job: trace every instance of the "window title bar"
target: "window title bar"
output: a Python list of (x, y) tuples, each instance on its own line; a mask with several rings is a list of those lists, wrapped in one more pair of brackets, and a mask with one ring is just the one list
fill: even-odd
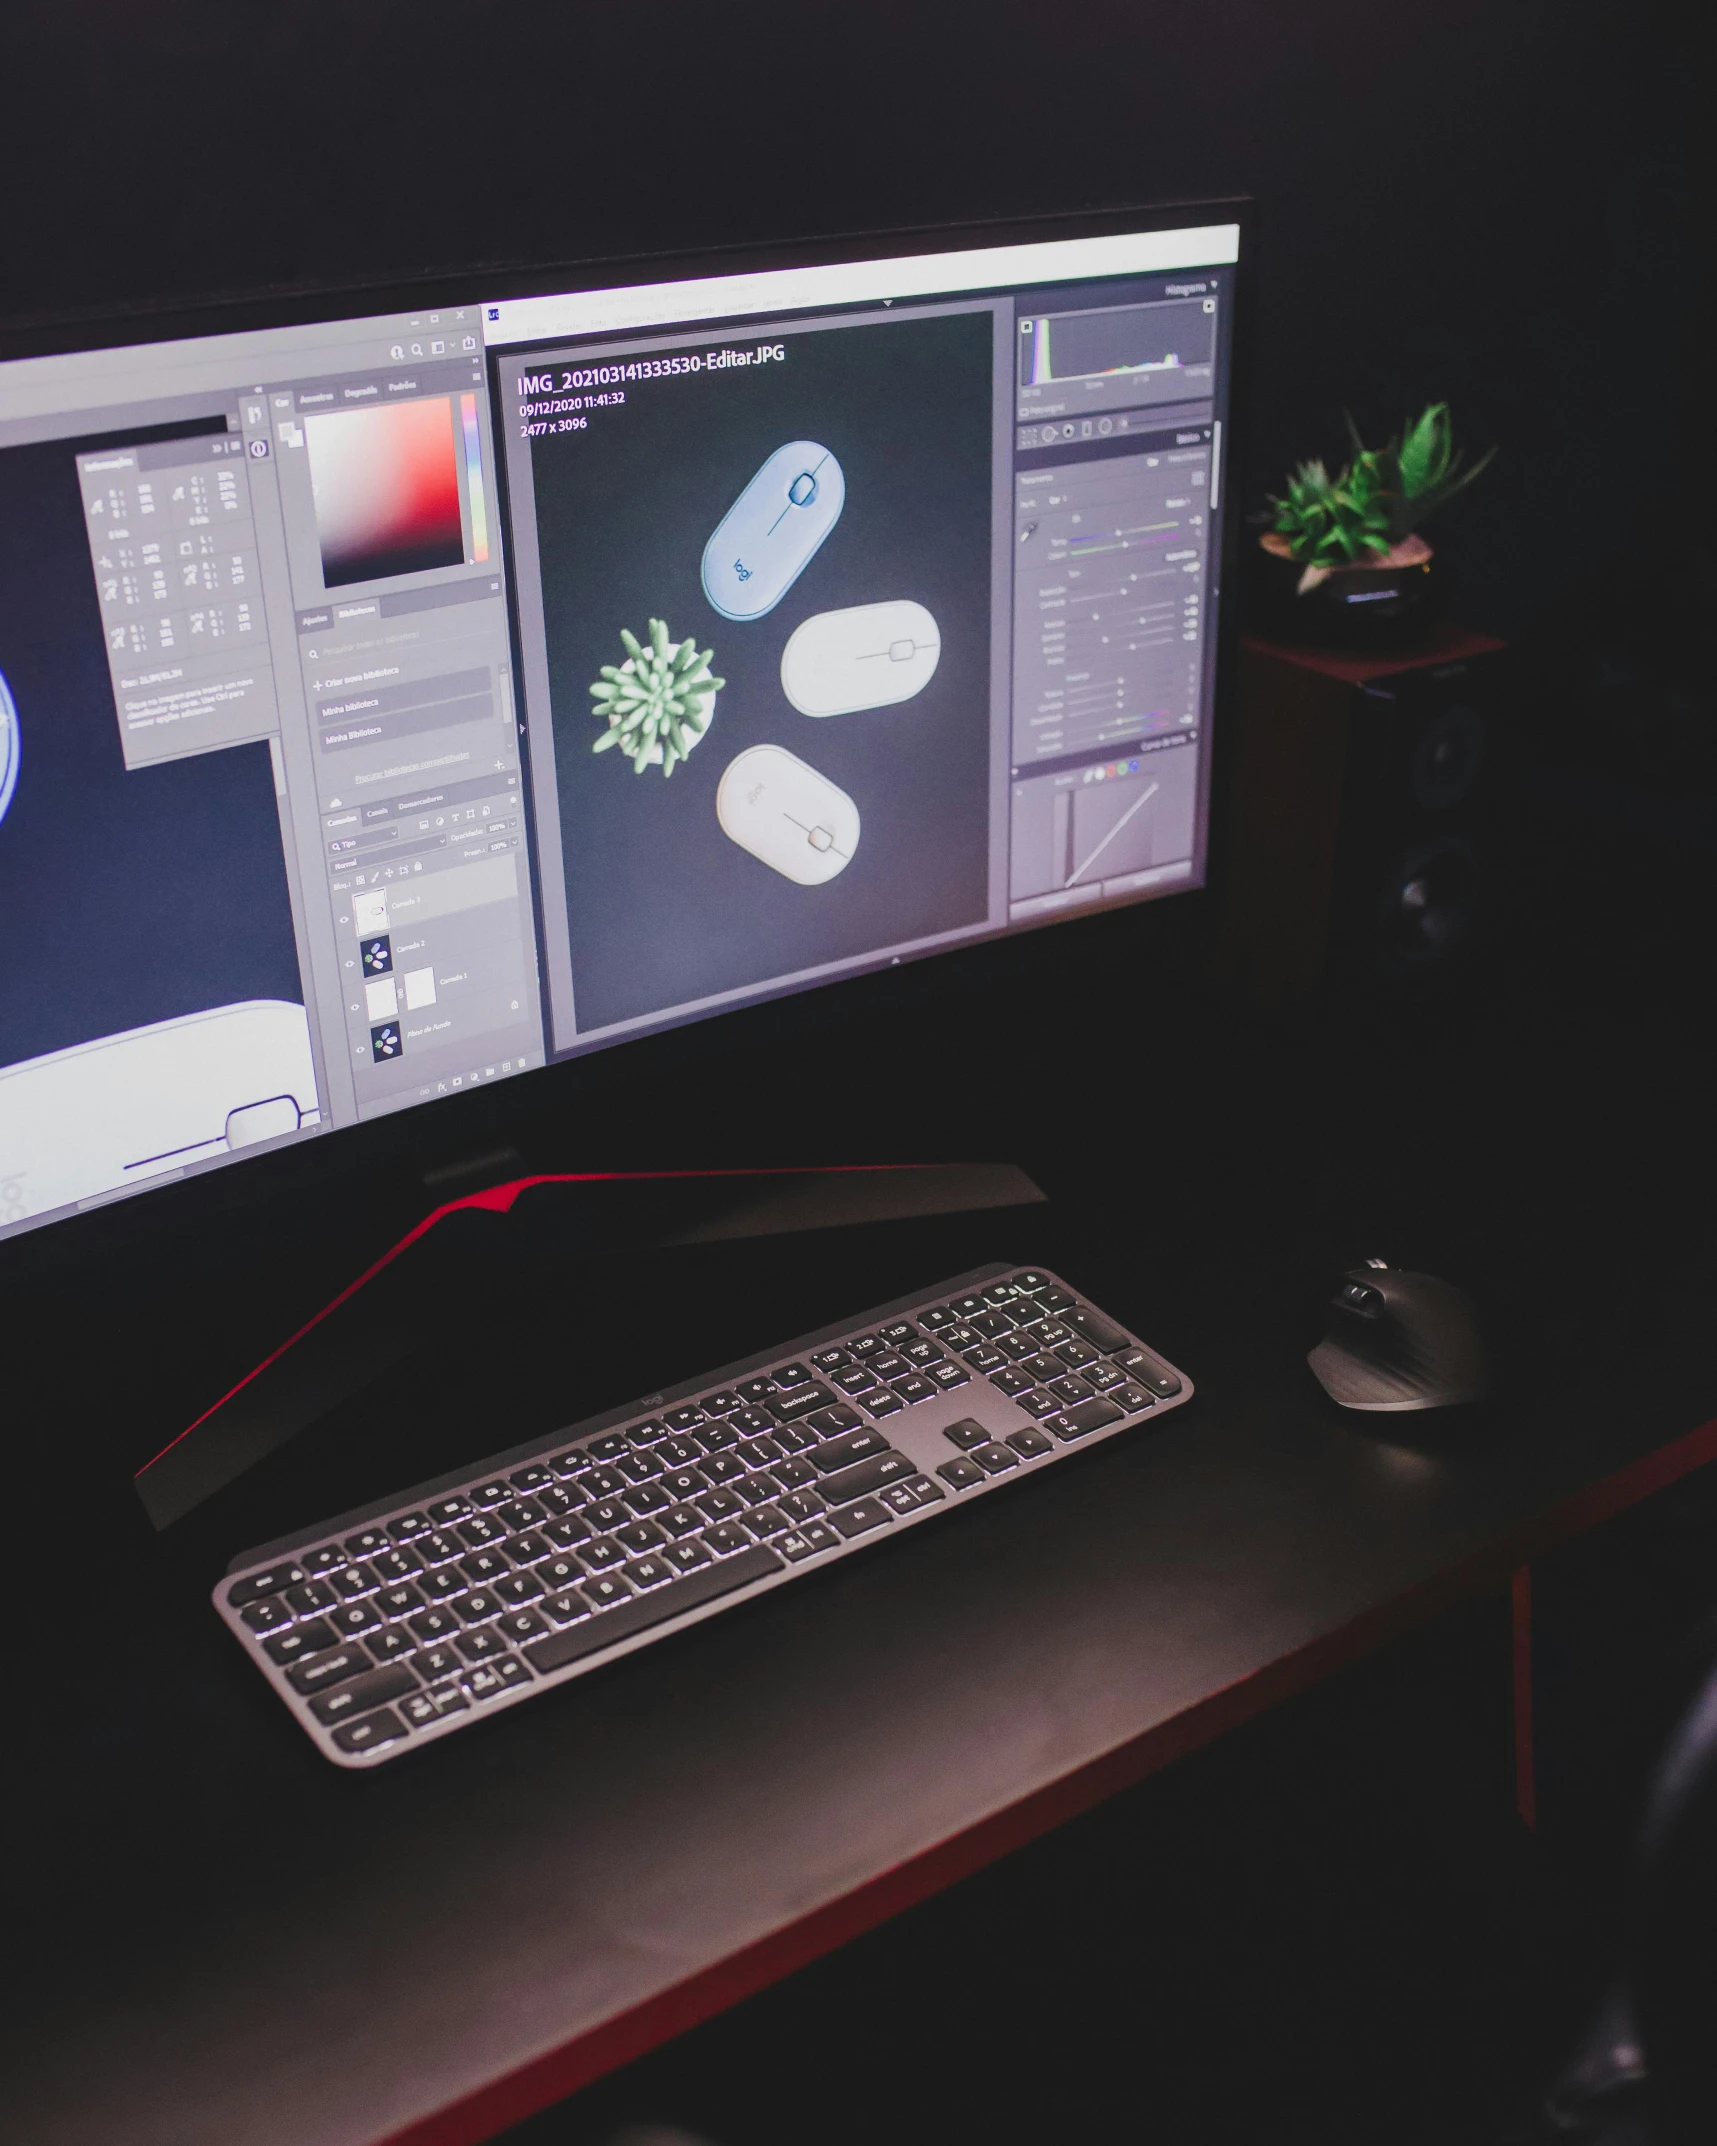
[(1239, 226), (1225, 223), (1169, 230), (1042, 242), (768, 271), (491, 302), (482, 307), (485, 341), (491, 348), (565, 336), (621, 332), (704, 320), (992, 289), (1007, 289), (1228, 264), (1238, 258)]

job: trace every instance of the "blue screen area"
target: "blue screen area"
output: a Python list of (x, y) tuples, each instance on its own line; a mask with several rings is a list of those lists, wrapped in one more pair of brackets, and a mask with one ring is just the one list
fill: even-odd
[(73, 457), (99, 442), (65, 440), (0, 451), (0, 665), (17, 715), (17, 780), (0, 828), (0, 1066), (166, 1019), (253, 998), (302, 1001), (268, 746), (258, 741), (127, 773), (123, 761)]

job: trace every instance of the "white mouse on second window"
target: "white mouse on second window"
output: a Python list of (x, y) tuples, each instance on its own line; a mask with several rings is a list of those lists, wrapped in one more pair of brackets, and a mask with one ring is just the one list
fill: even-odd
[(820, 885), (836, 877), (851, 860), (859, 841), (860, 821), (857, 805), (844, 791), (785, 748), (760, 744), (742, 751), (726, 768), (718, 786), (716, 804), (719, 825), (731, 840), (780, 874), (801, 885)]
[(939, 632), (933, 615), (917, 601), (901, 599), (820, 613), (804, 620), (787, 641), (781, 663), (782, 688), (791, 705), (805, 716), (824, 717), (901, 703), (918, 695), (936, 670), (940, 653)]

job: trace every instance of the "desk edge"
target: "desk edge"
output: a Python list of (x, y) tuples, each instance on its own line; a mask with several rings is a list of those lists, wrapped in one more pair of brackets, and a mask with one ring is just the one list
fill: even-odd
[(439, 2108), (375, 2138), (374, 2146), (475, 2146), (574, 2093), (1069, 1821), (1467, 1599), (1506, 1582), (1516, 1570), (1717, 1459), (1716, 1417), (1594, 1484), (1569, 1494), (1450, 1567), (1230, 1685), (768, 1935)]

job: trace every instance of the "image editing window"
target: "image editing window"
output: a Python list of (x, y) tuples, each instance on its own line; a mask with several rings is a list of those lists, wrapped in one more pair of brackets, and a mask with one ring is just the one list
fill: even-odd
[(1199, 885), (1203, 870), (1236, 226), (1209, 223), (491, 300), (0, 361), (0, 1181), (0, 1235), (701, 1016), (1083, 910)]
[[(1127, 254), (1108, 240), (1015, 251), (1042, 278), (994, 288), (996, 261), (980, 254), (536, 301), (485, 308), (503, 456), (532, 780), (549, 1044), (558, 1055), (1066, 913), (1202, 882), (1234, 245), (1231, 228), (1134, 241), (1132, 274), (1109, 269)], [(583, 322), (655, 312), (661, 331), (608, 334)], [(724, 301), (757, 295), (778, 305), (743, 314)]]

